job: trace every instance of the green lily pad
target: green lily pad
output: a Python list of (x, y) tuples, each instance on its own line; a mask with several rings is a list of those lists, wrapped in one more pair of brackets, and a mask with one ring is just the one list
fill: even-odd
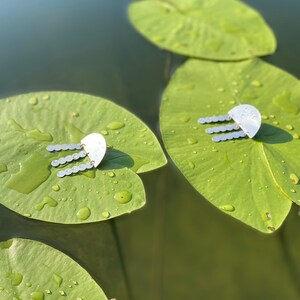
[(274, 52), (276, 48), (276, 40), (274, 34), (257, 11), (238, 1), (232, 0), (162, 0), (158, 1), (154, 0), (142, 0), (130, 4), (129, 9), (129, 16), (132, 23), (136, 30), (153, 43), (161, 48), (180, 54), (194, 57), (218, 60), (239, 60), (255, 56), (263, 56)]
[[(149, 128), (131, 113), (111, 102), (98, 97), (76, 93), (60, 92), (53, 92), (45, 93), (44, 92), (21, 95), (0, 101), (1, 128), (0, 167), (0, 203), (25, 216), (50, 222), (65, 223), (79, 223), (100, 221), (134, 211), (145, 204), (145, 194), (142, 182), (136, 172), (140, 173), (152, 170), (166, 164), (166, 159), (156, 138)], [(106, 140), (108, 148), (104, 159), (96, 169), (61, 178), (57, 177), (58, 168), (51, 167), (51, 161), (75, 152), (73, 151), (63, 151), (50, 153), (45, 149), (49, 144), (79, 143), (82, 138), (93, 132), (102, 133)], [(78, 165), (83, 162), (73, 162), (62, 168)], [(90, 161), (86, 157), (84, 161)]]
[(0, 261), (1, 265), (0, 282), (0, 299), (14, 299), (18, 300), (25, 299), (37, 300), (66, 298), (79, 300), (88, 299), (106, 300), (107, 298), (101, 289), (87, 272), (79, 265), (69, 257), (57, 250), (51, 247), (36, 241), (16, 238), (0, 243)]
[[(272, 232), (280, 226), (288, 213), (293, 202), (300, 205), (300, 189), (298, 177), (300, 177), (300, 162), (299, 158), (300, 148), (300, 121), (299, 117), (300, 101), (300, 84), (298, 80), (289, 74), (258, 59), (234, 63), (220, 63), (196, 60), (191, 59), (178, 69), (166, 90), (164, 94), (160, 113), (161, 129), (165, 146), (171, 157), (188, 180), (202, 195), (214, 205), (230, 215), (263, 232)], [(218, 143), (212, 142), (212, 136), (205, 132), (206, 127), (213, 127), (218, 125), (202, 125), (198, 124), (198, 118), (216, 115), (225, 115), (232, 108), (239, 104), (249, 104), (254, 106), (260, 111), (263, 121), (261, 128), (254, 139), (245, 138), (234, 141), (229, 141)]]

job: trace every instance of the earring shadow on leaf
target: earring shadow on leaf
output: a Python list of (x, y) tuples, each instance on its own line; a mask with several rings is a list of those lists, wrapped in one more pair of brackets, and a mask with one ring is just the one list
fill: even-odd
[(263, 142), (269, 144), (278, 144), (285, 143), (289, 142), (293, 140), (293, 136), (288, 132), (282, 129), (272, 125), (268, 124), (262, 124), (260, 129), (256, 135), (254, 139), (258, 141)]

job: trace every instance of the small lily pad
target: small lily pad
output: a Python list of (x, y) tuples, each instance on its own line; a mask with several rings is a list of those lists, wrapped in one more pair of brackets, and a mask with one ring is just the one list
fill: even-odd
[(71, 299), (107, 300), (107, 298), (102, 290), (84, 269), (69, 257), (57, 250), (51, 247), (36, 241), (17, 238), (0, 243), (0, 260), (1, 264), (0, 281), (0, 299), (29, 299), (33, 300), (58, 299), (64, 297)]
[(129, 16), (132, 23), (136, 30), (153, 43), (161, 48), (180, 54), (193, 57), (203, 58), (217, 60), (239, 60), (255, 56), (261, 56), (275, 52), (276, 47), (276, 40), (273, 33), (258, 12), (241, 2), (234, 0), (167, 0), (144, 0), (131, 3), (129, 7)]
[[(135, 210), (145, 205), (145, 194), (142, 182), (136, 173), (147, 172), (162, 166), (166, 163), (166, 159), (156, 137), (146, 125), (131, 113), (111, 102), (101, 98), (83, 94), (63, 92), (36, 93), (21, 95), (0, 101), (0, 122), (2, 130), (0, 136), (1, 142), (0, 203), (25, 216), (46, 221), (60, 223), (75, 223), (92, 222), (106, 220)], [(58, 178), (57, 174), (59, 170), (63, 170), (89, 161), (88, 157), (57, 168), (51, 166), (51, 161), (79, 151), (71, 150), (49, 153), (46, 149), (47, 145), (80, 143), (81, 139), (89, 133), (102, 133), (108, 147), (104, 159), (97, 168), (62, 178)], [(117, 194), (125, 191), (131, 194), (130, 200), (123, 203), (115, 199)], [(33, 106), (31, 99), (38, 99)]]
[[(300, 107), (300, 83), (296, 78), (280, 69), (266, 63), (259, 59), (233, 63), (221, 63), (197, 60), (191, 59), (176, 71), (164, 94), (160, 112), (161, 128), (164, 144), (171, 157), (188, 180), (203, 196), (222, 211), (263, 232), (269, 233), (279, 228), (287, 215), (293, 202), (300, 206), (300, 186), (297, 179), (300, 175), (300, 163), (299, 159), (300, 143), (298, 136), (300, 129), (299, 111)], [(231, 109), (240, 104), (250, 104), (257, 108), (262, 116), (262, 124), (258, 132), (253, 139), (247, 138), (217, 143), (212, 141), (213, 136), (205, 132), (205, 128), (217, 126), (213, 124), (200, 125), (197, 118), (218, 115), (226, 115)]]

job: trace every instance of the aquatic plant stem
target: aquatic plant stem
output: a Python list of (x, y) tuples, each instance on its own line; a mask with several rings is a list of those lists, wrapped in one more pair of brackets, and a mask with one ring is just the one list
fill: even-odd
[(292, 283), (293, 282), (294, 283), (299, 296), (300, 296), (300, 281), (299, 272), (296, 267), (294, 262), (293, 259), (292, 255), (288, 246), (288, 241), (286, 237), (286, 225), (284, 224), (280, 230), (279, 230), (277, 235), (278, 237), (279, 245), (281, 246), (281, 250), (283, 255), (283, 258), (290, 275)]
[(134, 299), (131, 286), (130, 283), (129, 277), (126, 270), (126, 266), (124, 260), (124, 256), (122, 250), (120, 239), (117, 228), (116, 223), (117, 222), (113, 219), (112, 218), (109, 222), (112, 231), (113, 237), (115, 241), (115, 244), (119, 258), (120, 263), (121, 267), (121, 271), (123, 275), (127, 291), (128, 300), (134, 300)]

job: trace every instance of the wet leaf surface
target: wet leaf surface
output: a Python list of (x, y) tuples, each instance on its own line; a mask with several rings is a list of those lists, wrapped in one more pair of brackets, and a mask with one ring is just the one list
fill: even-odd
[(67, 299), (76, 299), (80, 300), (85, 299), (105, 300), (107, 299), (102, 290), (85, 270), (69, 257), (57, 250), (51, 247), (35, 241), (16, 238), (0, 243), (0, 259), (1, 263), (0, 284), (0, 295), (2, 299), (20, 299), (43, 300), (49, 298), (57, 299), (63, 297)]
[[(195, 60), (190, 60), (177, 70), (164, 94), (161, 109), (161, 129), (165, 145), (171, 157), (188, 180), (196, 189), (200, 193), (214, 205), (226, 213), (263, 232), (272, 232), (280, 226), (291, 208), (292, 201), (299, 205), (299, 195), (300, 191), (297, 179), (300, 175), (300, 165), (298, 155), (300, 148), (299, 134), (300, 130), (299, 111), (300, 85), (297, 79), (285, 72), (258, 59), (248, 61), (236, 63), (218, 63)], [(217, 115), (224, 115), (237, 104), (250, 104), (256, 107), (262, 115), (263, 123), (257, 135), (252, 139), (247, 138), (218, 143), (212, 142), (212, 135), (206, 134), (205, 129), (214, 125), (202, 125), (198, 124), (198, 118)]]
[[(149, 128), (136, 117), (124, 109), (104, 99), (82, 94), (62, 92), (50, 92), (21, 95), (0, 101), (1, 113), (1, 147), (0, 202), (9, 208), (25, 216), (46, 221), (61, 223), (73, 223), (92, 222), (104, 220), (134, 211), (145, 204), (145, 194), (142, 182), (136, 173), (146, 172), (166, 164), (166, 159), (156, 138)], [(58, 171), (90, 161), (86, 158), (55, 168), (51, 166), (51, 161), (79, 151), (71, 151), (47, 152), (46, 147), (51, 144), (62, 144), (79, 143), (84, 136), (94, 132), (100, 133), (105, 137), (108, 148), (104, 159), (97, 168), (62, 178), (57, 177)]]

